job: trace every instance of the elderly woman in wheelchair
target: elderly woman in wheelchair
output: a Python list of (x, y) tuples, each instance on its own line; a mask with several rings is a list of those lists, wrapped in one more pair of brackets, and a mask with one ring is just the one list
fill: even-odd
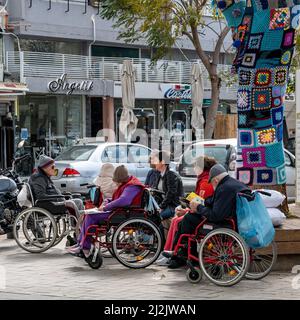
[(57, 244), (76, 226), (77, 220), (84, 208), (83, 201), (80, 199), (81, 195), (63, 194), (56, 188), (51, 179), (55, 174), (55, 164), (52, 158), (45, 156), (41, 156), (39, 161), (38, 170), (29, 178), (29, 183), (25, 183), (20, 195), (23, 191), (26, 195), (27, 203), (23, 205), (28, 209), (21, 211), (16, 220), (14, 226), (14, 234), (17, 244), (25, 250), (33, 253), (37, 253), (45, 251)]
[[(113, 181), (117, 184), (117, 188), (113, 195), (112, 200), (103, 204), (99, 209), (94, 212), (89, 211), (89, 214), (85, 214), (77, 244), (71, 247), (67, 248), (67, 252), (77, 255), (82, 252), (84, 257), (92, 268), (99, 268), (102, 263), (102, 259), (100, 247), (108, 248), (113, 255), (123, 264), (128, 267), (138, 268), (145, 267), (153, 262), (159, 254), (161, 247), (161, 242), (159, 230), (151, 220), (145, 219), (147, 214), (141, 204), (145, 188), (143, 184), (136, 178), (129, 175), (126, 167), (122, 165), (115, 169), (113, 177)], [(104, 241), (100, 238), (104, 236)], [(148, 259), (145, 258), (148, 254)]]

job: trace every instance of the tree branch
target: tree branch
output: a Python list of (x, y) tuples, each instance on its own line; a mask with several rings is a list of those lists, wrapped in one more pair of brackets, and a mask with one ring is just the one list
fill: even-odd
[(223, 45), (223, 42), (228, 33), (229, 33), (230, 29), (227, 25), (222, 31), (219, 37), (216, 45), (215, 48), (213, 56), (213, 64), (217, 65), (219, 61), (220, 52)]
[(200, 42), (198, 33), (197, 26), (193, 25), (191, 25), (191, 29), (193, 41), (196, 51), (199, 57), (202, 61), (208, 72), (209, 74), (210, 72), (210, 68), (211, 64), (209, 59), (207, 55), (203, 50)]

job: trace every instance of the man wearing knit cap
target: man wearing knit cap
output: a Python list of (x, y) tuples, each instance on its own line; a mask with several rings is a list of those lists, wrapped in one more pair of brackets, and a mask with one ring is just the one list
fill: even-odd
[[(215, 191), (213, 196), (205, 200), (205, 206), (196, 201), (192, 201), (190, 204), (191, 212), (185, 215), (182, 221), (180, 222), (178, 230), (174, 239), (174, 246), (176, 245), (181, 234), (192, 234), (204, 217), (210, 222), (218, 224), (222, 224), (226, 218), (236, 218), (236, 197), (237, 193), (248, 190), (251, 191), (248, 187), (239, 181), (229, 176), (225, 168), (220, 164), (216, 164), (210, 169), (209, 178), (209, 182), (212, 184)], [(185, 259), (181, 258), (177, 256), (173, 256), (168, 267), (171, 268), (178, 268), (186, 263)], [(184, 251), (182, 255), (186, 255)]]
[[(41, 199), (45, 199), (49, 196), (57, 195), (60, 196), (62, 195), (60, 190), (56, 188), (51, 178), (51, 177), (56, 175), (55, 163), (54, 159), (51, 158), (45, 155), (41, 155), (39, 161), (37, 172), (31, 175), (29, 182), (35, 200)], [(81, 199), (72, 199), (70, 200), (65, 200), (65, 204), (68, 210), (75, 213), (78, 218), (80, 211), (84, 209), (83, 203)], [(56, 200), (61, 202), (61, 197)], [(51, 199), (51, 201), (55, 201), (55, 199)]]

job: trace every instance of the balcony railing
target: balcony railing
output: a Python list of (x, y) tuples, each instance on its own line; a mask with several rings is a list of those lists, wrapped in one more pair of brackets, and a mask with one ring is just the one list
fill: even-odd
[[(7, 52), (6, 59), (6, 63), (7, 71), (15, 75), (19, 75), (21, 81), (26, 79), (26, 77), (53, 78), (57, 78), (64, 74), (70, 79), (101, 79), (121, 81), (121, 69), (124, 58), (96, 57), (91, 57), (78, 55), (38, 52), (17, 52)], [(190, 76), (192, 63), (183, 61), (159, 60), (154, 66), (149, 59), (139, 59), (133, 58), (132, 60), (136, 73), (136, 82), (146, 82), (187, 84), (190, 83)], [(205, 90), (211, 87), (207, 72), (203, 65), (203, 83)], [(218, 65), (218, 71), (229, 71), (230, 65)], [(236, 85), (226, 88), (226, 91), (236, 92)]]

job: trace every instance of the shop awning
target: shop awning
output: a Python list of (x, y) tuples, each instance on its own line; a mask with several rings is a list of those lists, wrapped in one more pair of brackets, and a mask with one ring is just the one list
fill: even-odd
[(0, 82), (0, 96), (17, 95), (23, 95), (28, 91), (29, 91), (28, 87), (24, 84), (11, 82)]

